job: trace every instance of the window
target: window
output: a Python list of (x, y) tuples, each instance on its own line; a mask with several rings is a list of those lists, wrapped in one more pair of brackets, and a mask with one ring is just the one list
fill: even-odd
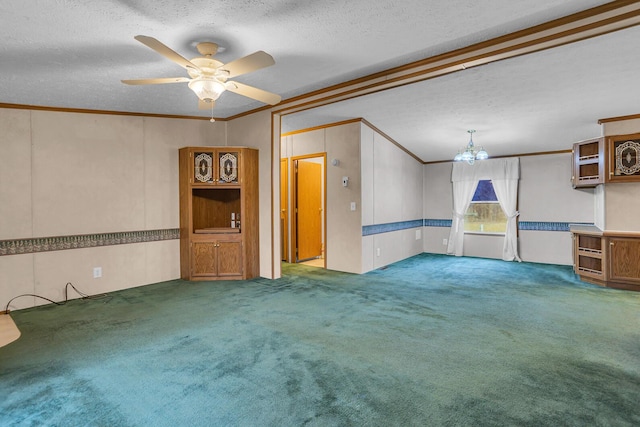
[(465, 214), (464, 231), (468, 233), (504, 234), (506, 231), (507, 219), (497, 199), (491, 180), (480, 180), (471, 202)]

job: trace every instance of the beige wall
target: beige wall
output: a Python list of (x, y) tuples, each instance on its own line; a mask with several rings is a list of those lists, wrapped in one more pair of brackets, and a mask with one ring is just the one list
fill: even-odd
[(605, 216), (605, 229), (608, 231), (627, 231), (640, 232), (640, 182), (631, 182), (629, 183), (613, 183), (604, 185), (605, 207), (606, 211)]
[[(559, 154), (520, 157), (521, 176), (519, 188), (519, 199), (518, 208), (520, 212), (520, 221), (549, 222), (573, 222), (594, 223), (594, 200), (593, 189), (573, 189), (571, 182), (571, 153)], [(526, 261), (568, 265), (572, 264), (572, 240), (570, 232), (550, 231), (536, 231), (520, 230), (519, 235), (519, 249), (521, 258)]]
[[(422, 229), (391, 231), (362, 237), (362, 226), (375, 225), (422, 219), (422, 164), (361, 121), (284, 136), (280, 141), (282, 156), (296, 156), (327, 152), (327, 239), (326, 262), (327, 268), (346, 272), (361, 273), (386, 265), (422, 252)], [(344, 187), (341, 180), (345, 176), (349, 177), (348, 187)], [(355, 211), (350, 210), (353, 202), (356, 207)], [(335, 167), (332, 163), (334, 159), (339, 161)]]
[(33, 237), (31, 217), (32, 201), (31, 122), (31, 113), (26, 110), (16, 110), (0, 109), (0, 240), (9, 239)]
[[(531, 222), (583, 222), (592, 223), (594, 219), (594, 202), (593, 189), (574, 190), (571, 185), (571, 153), (563, 153), (535, 156), (525, 156), (520, 158), (520, 173), (518, 207), (520, 214), (519, 220)], [(572, 263), (572, 240), (569, 232), (555, 231), (519, 230), (519, 251), (521, 258), (525, 261), (568, 265)], [(424, 203), (425, 219), (451, 219), (452, 206), (451, 163), (424, 165)], [(464, 236), (464, 255), (469, 256), (502, 259), (503, 236), (469, 235)], [(425, 227), (425, 238), (424, 251), (436, 253), (446, 253), (446, 247), (442, 241), (449, 238), (449, 227)]]
[(602, 133), (604, 136), (617, 135), (622, 135), (640, 133), (640, 118), (635, 118), (637, 119), (632, 119), (615, 121), (603, 123), (602, 128)]
[[(263, 111), (227, 122), (227, 146), (244, 146), (259, 149), (259, 190), (260, 222), (259, 226), (260, 244), (260, 276), (268, 278), (279, 277), (279, 262), (276, 261), (278, 268), (273, 272), (272, 241), (272, 225), (273, 211), (279, 207), (271, 200), (279, 202), (279, 187), (275, 184), (279, 183), (279, 176), (274, 176), (274, 171), (279, 171), (279, 145), (274, 146), (272, 154), (271, 112)], [(273, 224), (274, 235), (279, 235), (279, 221)], [(279, 243), (274, 252), (279, 253)], [(279, 254), (275, 257), (279, 261)], [(272, 193), (272, 182), (274, 185)]]
[[(0, 240), (32, 238), (179, 228), (178, 177), (178, 148), (188, 145), (209, 145), (224, 144), (226, 123), (212, 124), (206, 121), (60, 112), (0, 109)], [(93, 294), (179, 278), (179, 245), (177, 240), (151, 242), (4, 256), (0, 256), (0, 303), (24, 293), (33, 293), (58, 301), (63, 299), (63, 290), (66, 283), (71, 282), (85, 293)], [(47, 302), (24, 297), (12, 302), (12, 308), (22, 308)], [(102, 267), (102, 278), (93, 279), (93, 267)]]
[[(327, 227), (326, 260), (327, 268), (347, 272), (358, 273), (362, 271), (360, 254), (361, 246), (361, 216), (362, 202), (361, 198), (360, 155), (360, 123), (352, 123), (341, 126), (332, 127), (325, 129), (325, 136), (327, 155)], [(343, 187), (342, 180), (345, 176), (349, 178), (347, 187)], [(339, 165), (334, 167), (331, 163), (332, 159), (339, 159)], [(355, 212), (350, 209), (351, 203), (355, 203), (356, 207)]]
[[(361, 272), (361, 217), (360, 140), (360, 123), (353, 123), (344, 125), (325, 128), (281, 137), (281, 157), (291, 157), (302, 156), (311, 154), (326, 153), (327, 161), (326, 192), (327, 200), (326, 209), (327, 235), (325, 255), (327, 269), (357, 273)], [(348, 187), (343, 187), (342, 176), (349, 176)], [(350, 211), (351, 202), (356, 203), (356, 211)], [(340, 161), (335, 167), (331, 163), (334, 158)]]
[[(367, 209), (363, 216), (363, 225), (378, 225), (423, 219), (423, 165), (382, 135), (363, 124), (362, 129), (363, 189), (363, 204)], [(423, 252), (423, 244), (422, 227), (415, 229), (405, 229), (364, 236), (362, 253), (363, 265), (363, 272), (384, 266)]]
[[(442, 163), (429, 164), (423, 166), (423, 214), (425, 219), (434, 219), (451, 220), (453, 206), (451, 177), (452, 163)], [(442, 254), (446, 254), (447, 244), (442, 241), (449, 238), (450, 227), (424, 227), (423, 236), (423, 246), (424, 252)]]

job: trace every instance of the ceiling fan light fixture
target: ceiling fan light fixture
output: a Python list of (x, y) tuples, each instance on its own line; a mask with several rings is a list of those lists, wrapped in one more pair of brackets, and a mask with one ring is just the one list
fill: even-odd
[(197, 95), (200, 100), (205, 101), (216, 101), (219, 97), (226, 89), (223, 83), (214, 78), (201, 77), (193, 79), (188, 83), (188, 87)]

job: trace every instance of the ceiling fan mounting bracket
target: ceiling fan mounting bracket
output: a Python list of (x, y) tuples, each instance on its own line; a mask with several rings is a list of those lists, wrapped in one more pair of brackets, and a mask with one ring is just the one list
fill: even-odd
[(201, 42), (196, 45), (196, 48), (201, 55), (206, 56), (214, 56), (218, 51), (219, 46), (215, 43), (211, 42)]

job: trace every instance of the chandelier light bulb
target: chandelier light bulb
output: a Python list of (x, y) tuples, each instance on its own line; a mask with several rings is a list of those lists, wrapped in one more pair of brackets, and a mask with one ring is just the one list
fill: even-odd
[(475, 130), (470, 130), (466, 131), (470, 134), (470, 140), (466, 147), (460, 150), (456, 155), (453, 160), (456, 161), (465, 161), (469, 164), (473, 165), (476, 160), (484, 160), (489, 157), (487, 152), (481, 146), (479, 150), (476, 150), (472, 137)]

